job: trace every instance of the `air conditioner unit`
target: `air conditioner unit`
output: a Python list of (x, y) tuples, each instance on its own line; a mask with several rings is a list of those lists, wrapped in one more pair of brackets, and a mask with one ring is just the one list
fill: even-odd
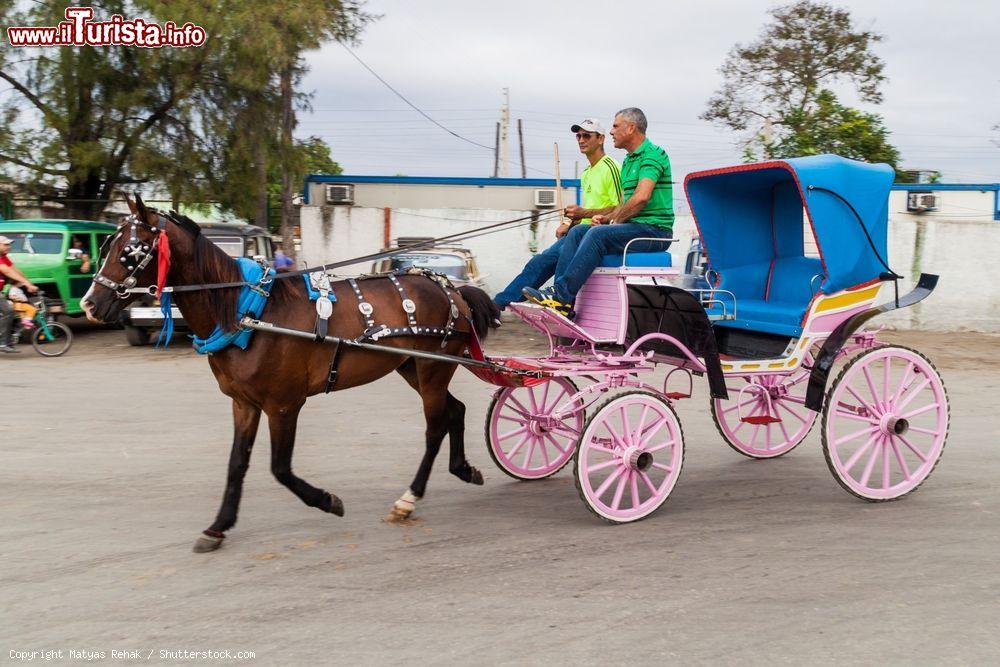
[(544, 189), (536, 189), (534, 192), (534, 204), (536, 208), (553, 208), (556, 206), (557, 196), (557, 191), (553, 188), (548, 188)]
[(347, 204), (349, 205), (354, 203), (354, 184), (330, 184), (326, 186), (326, 204)]
[(932, 192), (910, 191), (907, 197), (907, 211), (910, 212), (920, 213), (937, 210), (938, 206), (938, 195)]

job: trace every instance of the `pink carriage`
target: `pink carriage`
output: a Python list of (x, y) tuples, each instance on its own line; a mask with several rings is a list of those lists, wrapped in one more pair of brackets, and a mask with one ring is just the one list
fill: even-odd
[[(878, 342), (875, 332), (861, 329), (873, 316), (923, 300), (933, 289), (938, 277), (922, 274), (914, 290), (900, 298), (897, 275), (886, 264), (887, 208), (893, 169), (826, 155), (711, 170), (688, 175), (684, 186), (709, 266), (700, 276), (673, 269), (667, 251), (608, 257), (579, 293), (573, 321), (536, 305), (512, 304), (510, 309), (549, 338), (549, 353), (543, 357), (491, 357), (490, 361), (518, 372), (494, 396), (487, 415), (486, 434), (490, 455), (504, 473), (525, 481), (552, 476), (572, 460), (576, 487), (588, 508), (607, 521), (621, 523), (645, 518), (663, 504), (678, 480), (684, 459), (684, 435), (673, 404), (692, 395), (694, 374), (708, 376), (713, 420), (728, 446), (749, 457), (767, 460), (788, 453), (803, 441), (822, 412), (822, 447), (831, 472), (848, 493), (873, 502), (897, 499), (916, 489), (930, 474), (940, 458), (948, 432), (949, 408), (943, 381), (929, 360), (916, 350)], [(669, 369), (662, 384), (651, 385), (653, 372), (662, 365)], [(831, 368), (840, 359), (846, 362), (827, 389)]]

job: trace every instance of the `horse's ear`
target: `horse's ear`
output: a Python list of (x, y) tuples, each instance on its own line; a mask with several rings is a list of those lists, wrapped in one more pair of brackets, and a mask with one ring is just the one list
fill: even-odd
[(148, 211), (139, 193), (135, 191), (134, 195), (135, 199), (134, 213), (139, 216), (141, 220), (148, 223)]
[(130, 210), (133, 215), (137, 214), (137, 208), (135, 202), (129, 197), (127, 193), (123, 193), (124, 199)]

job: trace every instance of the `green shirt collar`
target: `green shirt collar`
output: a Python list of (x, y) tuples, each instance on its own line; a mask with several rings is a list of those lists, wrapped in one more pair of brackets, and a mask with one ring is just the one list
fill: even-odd
[(632, 157), (640, 155), (642, 153), (652, 145), (650, 141), (647, 136), (644, 140), (634, 152), (627, 153), (627, 157)]

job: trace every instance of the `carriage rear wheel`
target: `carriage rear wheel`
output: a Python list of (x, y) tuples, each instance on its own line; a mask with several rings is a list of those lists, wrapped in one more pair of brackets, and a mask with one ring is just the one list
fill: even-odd
[(747, 457), (759, 459), (775, 458), (788, 453), (802, 442), (810, 432), (818, 415), (804, 406), (813, 357), (807, 352), (802, 364), (797, 370), (787, 374), (769, 374), (726, 378), (729, 400), (711, 399), (711, 412), (719, 433), (730, 447)]
[(32, 332), (31, 343), (36, 352), (43, 356), (50, 357), (62, 356), (72, 345), (73, 335), (68, 326), (59, 322), (52, 321), (47, 323), (45, 328), (39, 327)]
[(829, 468), (843, 488), (858, 497), (873, 503), (897, 499), (913, 491), (924, 482), (937, 465), (943, 451), (949, 428), (949, 408), (947, 395), (942, 379), (930, 361), (921, 353), (905, 347), (892, 345), (872, 349), (853, 359), (841, 372), (829, 389), (823, 414), (822, 445)]
[(670, 494), (680, 474), (683, 461), (683, 434), (679, 420), (668, 402), (660, 396), (645, 391), (629, 391), (609, 399), (588, 419), (578, 443), (574, 469), (575, 482), (582, 499), (590, 510), (609, 523), (626, 523), (645, 518), (661, 506)]
[(582, 399), (578, 399), (574, 410), (568, 418), (558, 419), (552, 415), (579, 391), (569, 378), (556, 377), (543, 384), (527, 387), (507, 387), (496, 393), (489, 407), (485, 427), (485, 435), (490, 456), (502, 471), (518, 480), (536, 480), (551, 476), (564, 467), (572, 457), (576, 440), (582, 429), (585, 413)]

